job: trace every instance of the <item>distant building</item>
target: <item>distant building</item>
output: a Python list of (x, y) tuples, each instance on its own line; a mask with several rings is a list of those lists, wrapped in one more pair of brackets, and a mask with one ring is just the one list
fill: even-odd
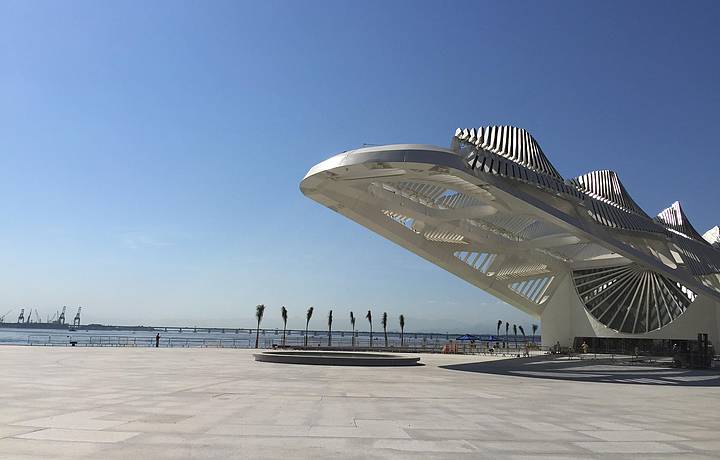
[[(408, 249), (521, 310), (541, 319), (543, 344), (571, 344), (575, 337), (611, 337), (693, 339), (702, 331), (717, 345), (720, 327), (720, 240), (717, 227), (699, 236), (677, 201), (651, 219), (632, 199), (614, 171), (595, 171), (569, 180), (563, 179), (547, 158), (537, 142), (525, 130), (505, 125), (475, 129), (457, 129), (450, 149), (427, 145), (404, 144), (371, 147), (343, 152), (313, 167), (299, 185), (305, 195)], [(647, 174), (677, 166), (654, 164)], [(664, 179), (657, 178), (660, 190)]]

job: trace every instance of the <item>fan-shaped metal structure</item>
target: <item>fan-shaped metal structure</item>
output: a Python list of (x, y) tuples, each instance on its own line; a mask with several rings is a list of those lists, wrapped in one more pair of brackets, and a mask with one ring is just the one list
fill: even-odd
[(659, 329), (668, 324), (685, 312), (690, 304), (695, 300), (695, 294), (685, 286), (658, 273), (635, 264), (573, 271), (572, 277), (579, 296), (586, 308), (598, 321), (614, 330), (630, 333), (645, 333)]

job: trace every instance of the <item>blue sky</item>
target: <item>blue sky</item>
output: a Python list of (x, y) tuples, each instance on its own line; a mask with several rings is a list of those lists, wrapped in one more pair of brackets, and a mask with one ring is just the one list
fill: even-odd
[(44, 315), (64, 304), (86, 306), (85, 321), (135, 324), (250, 325), (256, 303), (268, 304), (267, 326), (279, 325), (279, 306), (288, 305), (291, 327), (302, 327), (305, 307), (315, 305), (319, 328), (328, 309), (334, 308), (337, 326), (349, 310), (405, 313), (409, 330), (490, 331), (498, 318), (529, 326), (531, 318), (301, 195), (297, 185), (309, 167), (337, 152), (369, 143), (428, 143), (447, 146), (455, 128), (508, 123), (530, 130), (563, 176), (570, 177), (595, 169), (615, 169), (637, 202), (652, 214), (679, 199), (700, 232), (719, 223), (717, 193), (720, 59), (719, 4), (715, 2), (352, 2), (0, 1), (0, 255), (0, 313), (22, 306), (36, 308)]

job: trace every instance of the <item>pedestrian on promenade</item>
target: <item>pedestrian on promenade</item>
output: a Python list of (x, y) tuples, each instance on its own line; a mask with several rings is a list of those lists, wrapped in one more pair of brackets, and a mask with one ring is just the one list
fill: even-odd
[(158, 333), (155, 338), (155, 347), (157, 348), (159, 347), (160, 335), (159, 333)]

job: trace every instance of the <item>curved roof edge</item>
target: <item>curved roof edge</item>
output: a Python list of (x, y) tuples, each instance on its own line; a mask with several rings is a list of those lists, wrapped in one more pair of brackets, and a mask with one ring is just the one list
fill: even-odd
[(492, 152), (535, 171), (563, 180), (563, 178), (547, 158), (536, 140), (525, 129), (505, 125), (503, 126), (492, 126), (467, 129), (457, 128), (454, 137), (459, 140), (470, 143), (478, 147)]
[(674, 232), (679, 233), (683, 236), (705, 243), (706, 241), (696, 230), (692, 225), (683, 210), (679, 202), (676, 201), (660, 212), (655, 219), (655, 220)]
[(631, 197), (621, 182), (617, 174), (611, 170), (599, 170), (586, 173), (568, 181), (585, 193), (595, 198), (632, 213), (640, 215), (649, 219), (649, 217), (635, 201)]

